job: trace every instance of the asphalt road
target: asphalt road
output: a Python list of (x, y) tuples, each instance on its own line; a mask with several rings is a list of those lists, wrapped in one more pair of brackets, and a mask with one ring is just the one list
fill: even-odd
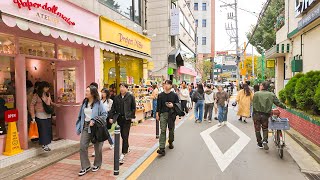
[[(170, 180), (174, 179), (189, 180), (205, 180), (207, 179), (222, 180), (306, 180), (305, 176), (300, 172), (299, 168), (287, 151), (284, 152), (284, 158), (280, 159), (270, 136), (269, 151), (262, 150), (257, 148), (252, 119), (249, 119), (247, 124), (242, 123), (237, 120), (236, 109), (229, 108), (228, 121), (231, 125), (218, 128), (209, 135), (214, 141), (223, 155), (224, 154), (241, 138), (236, 134), (235, 129), (238, 129), (247, 136), (248, 144), (245, 140), (238, 144), (230, 154), (219, 160), (215, 159), (212, 154), (218, 152), (219, 150), (212, 151), (211, 153), (200, 133), (212, 127), (216, 125), (218, 121), (213, 121), (213, 123), (204, 122), (200, 124), (195, 124), (193, 119), (185, 122), (181, 127), (177, 129), (174, 143), (175, 149), (171, 150), (167, 148), (165, 157), (159, 157), (155, 159), (147, 169), (143, 172), (139, 178), (141, 180)], [(245, 146), (240, 153), (236, 155), (241, 149), (241, 145)], [(225, 169), (220, 167), (221, 166), (226, 166)], [(230, 164), (226, 162), (232, 160)]]

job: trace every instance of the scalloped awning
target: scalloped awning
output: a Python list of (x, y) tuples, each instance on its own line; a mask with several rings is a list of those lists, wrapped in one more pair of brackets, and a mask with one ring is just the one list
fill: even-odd
[(93, 47), (97, 47), (103, 50), (109, 51), (117, 54), (126, 55), (132, 56), (144, 59), (151, 60), (151, 57), (142, 53), (140, 53), (130, 49), (112, 44), (103, 42), (97, 39), (92, 38), (83, 36), (79, 34), (77, 34), (60, 29), (52, 26), (46, 25), (41, 24), (28, 19), (22, 17), (16, 16), (2, 12), (1, 14), (2, 20), (6, 25), (10, 27), (14, 27), (16, 26), (20, 29), (24, 31), (30, 30), (32, 32), (36, 34), (40, 33), (45, 36), (51, 36), (56, 39), (60, 38), (65, 41), (67, 41), (67, 40), (72, 43), (76, 43), (80, 45), (88, 46)]

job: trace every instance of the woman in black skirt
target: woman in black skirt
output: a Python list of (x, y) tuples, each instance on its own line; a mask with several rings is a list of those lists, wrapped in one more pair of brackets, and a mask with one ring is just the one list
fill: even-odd
[(52, 128), (51, 117), (53, 113), (48, 111), (48, 106), (51, 110), (52, 106), (60, 106), (52, 102), (49, 91), (50, 87), (50, 83), (43, 81), (45, 82), (41, 82), (37, 90), (32, 99), (29, 109), (30, 109), (30, 113), (33, 121), (36, 121), (38, 127), (39, 137), (39, 144), (43, 146), (42, 147), (45, 152), (51, 151), (51, 149), (47, 146), (51, 143), (52, 137)]

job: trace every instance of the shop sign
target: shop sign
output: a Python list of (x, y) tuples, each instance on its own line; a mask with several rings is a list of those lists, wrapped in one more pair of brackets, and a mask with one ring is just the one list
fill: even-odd
[(180, 25), (179, 20), (180, 22), (179, 18), (179, 14), (180, 12), (179, 8), (173, 8), (175, 9), (171, 9), (170, 16), (170, 36), (172, 36), (179, 35), (179, 31)]
[(301, 15), (307, 13), (317, 2), (318, 4), (318, 0), (296, 0), (295, 3), (295, 17), (301, 17)]
[(320, 17), (320, 3), (316, 8), (311, 11), (304, 17), (298, 22), (298, 30), (301, 30), (302, 29)]
[(121, 25), (107, 18), (101, 16), (100, 19), (100, 34), (101, 40), (105, 42), (109, 42), (141, 52), (151, 55), (151, 40), (147, 37), (140, 34)]
[(217, 51), (216, 54), (218, 56), (223, 56), (228, 55), (228, 51)]
[[(57, 10), (60, 9), (55, 5), (50, 5), (46, 2), (47, 3), (38, 3), (28, 0), (25, 1), (21, 0), (13, 0), (13, 4), (14, 2), (18, 7), (19, 9), (24, 8), (26, 8), (31, 11), (33, 9), (42, 9), (50, 13), (55, 15), (63, 20), (68, 24), (72, 26), (76, 25), (75, 24), (75, 22), (73, 21), (63, 13)], [(58, 19), (52, 19), (52, 18), (48, 16), (43, 14), (37, 13), (37, 16), (43, 18), (49, 21), (55, 21)]]
[(7, 110), (9, 111), (5, 111), (5, 122), (14, 122), (18, 121), (18, 110)]
[(275, 68), (275, 60), (267, 60), (266, 63), (267, 68)]

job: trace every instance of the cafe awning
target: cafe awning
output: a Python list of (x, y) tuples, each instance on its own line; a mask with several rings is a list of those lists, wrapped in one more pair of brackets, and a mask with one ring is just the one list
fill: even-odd
[(17, 27), (24, 31), (30, 30), (32, 32), (36, 34), (40, 33), (45, 36), (51, 36), (56, 39), (60, 38), (65, 41), (67, 41), (81, 45), (93, 47), (97, 47), (103, 50), (109, 51), (117, 54), (126, 55), (132, 56), (148, 60), (151, 60), (151, 57), (142, 53), (137, 52), (133, 50), (129, 49), (109, 43), (101, 41), (101, 40), (89, 37), (83, 36), (83, 35), (71, 32), (55, 27), (48, 25), (42, 24), (26, 18), (18, 16), (19, 15), (14, 15), (0, 11), (1, 13), (1, 18), (4, 24), (10, 27)]

